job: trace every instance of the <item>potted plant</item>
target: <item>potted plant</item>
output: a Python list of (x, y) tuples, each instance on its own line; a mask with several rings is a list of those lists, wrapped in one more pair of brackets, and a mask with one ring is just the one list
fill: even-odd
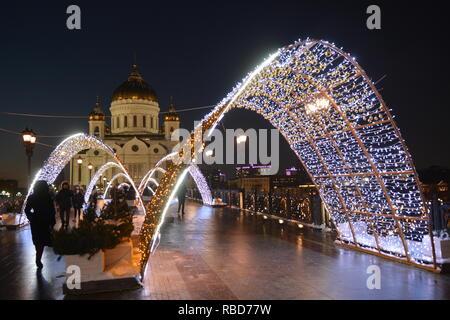
[(139, 273), (139, 267), (134, 263), (132, 243), (130, 240), (134, 227), (131, 214), (129, 208), (120, 201), (114, 200), (102, 209), (100, 216), (97, 216), (94, 205), (88, 208), (83, 218), (79, 223), (78, 227), (68, 230), (63, 228), (54, 232), (53, 247), (55, 253), (61, 256), (65, 256), (66, 267), (74, 265), (79, 267), (81, 279), (81, 283), (108, 280), (120, 278), (131, 277)]

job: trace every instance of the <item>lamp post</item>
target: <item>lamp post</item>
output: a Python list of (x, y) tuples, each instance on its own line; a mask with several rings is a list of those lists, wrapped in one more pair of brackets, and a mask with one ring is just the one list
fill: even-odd
[(87, 167), (88, 167), (89, 171), (89, 184), (90, 182), (92, 177), (91, 176), (92, 171), (93, 167), (93, 166), (90, 162)]
[(78, 171), (79, 185), (81, 185), (81, 166), (83, 162), (83, 160), (80, 155), (77, 160), (78, 167)]
[(24, 144), (27, 158), (27, 162), (28, 170), (27, 175), (28, 185), (30, 185), (31, 181), (31, 158), (33, 154), (33, 150), (36, 142), (36, 135), (33, 131), (33, 130), (26, 128), (22, 133), (23, 142)]

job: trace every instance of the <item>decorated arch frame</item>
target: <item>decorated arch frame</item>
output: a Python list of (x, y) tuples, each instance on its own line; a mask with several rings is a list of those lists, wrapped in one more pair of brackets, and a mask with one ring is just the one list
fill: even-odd
[[(434, 244), (427, 206), (420, 188), (417, 174), (410, 154), (390, 111), (373, 83), (353, 57), (326, 41), (307, 39), (282, 48), (268, 58), (231, 91), (202, 121), (194, 130), (188, 143), (193, 160), (202, 149), (193, 148), (204, 132), (214, 128), (227, 112), (235, 108), (249, 109), (261, 115), (280, 131), (302, 163), (315, 184), (336, 228), (339, 244), (426, 268), (437, 269)], [(150, 246), (156, 235), (167, 201), (176, 191), (177, 182), (188, 165), (181, 163), (173, 163), (162, 178), (155, 195), (147, 207), (147, 216), (141, 232), (142, 272), (145, 268)]]

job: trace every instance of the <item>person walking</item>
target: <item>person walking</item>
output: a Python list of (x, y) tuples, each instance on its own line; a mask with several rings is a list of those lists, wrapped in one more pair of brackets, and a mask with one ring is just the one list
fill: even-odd
[(84, 204), (84, 193), (80, 186), (77, 185), (75, 188), (75, 191), (73, 195), (73, 201), (74, 213), (75, 217), (74, 218), (74, 222), (76, 222), (81, 216), (81, 210)]
[(97, 189), (94, 187), (91, 194), (89, 198), (89, 208), (94, 208), (95, 211), (97, 207), (98, 194)]
[(186, 187), (184, 183), (182, 183), (179, 188), (177, 196), (178, 196), (178, 211), (177, 209), (178, 214), (180, 217), (184, 217), (185, 200), (186, 196), (186, 191), (187, 193)]
[(70, 191), (69, 184), (66, 180), (65, 182), (63, 182), (61, 186), (61, 190), (56, 194), (55, 200), (59, 208), (59, 212), (61, 220), (61, 226), (64, 228), (68, 228), (68, 227), (70, 220), (70, 211), (72, 207), (73, 203), (73, 193), (71, 189)]
[(36, 265), (38, 269), (42, 269), (43, 265), (41, 259), (45, 246), (52, 246), (52, 231), (56, 223), (55, 216), (55, 210), (54, 203), (49, 192), (49, 188), (47, 182), (43, 180), (37, 180), (34, 186), (33, 192), (29, 197), (25, 208), (25, 212), (27, 217), (30, 222), (32, 236), (32, 240), (36, 250)]

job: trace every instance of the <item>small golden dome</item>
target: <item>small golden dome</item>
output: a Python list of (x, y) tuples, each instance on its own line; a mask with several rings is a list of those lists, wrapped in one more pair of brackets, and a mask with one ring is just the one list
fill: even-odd
[(93, 109), (89, 115), (89, 120), (92, 121), (92, 120), (97, 121), (105, 121), (106, 117), (105, 113), (104, 112), (100, 107), (99, 101), (99, 97), (97, 96), (96, 106)]

